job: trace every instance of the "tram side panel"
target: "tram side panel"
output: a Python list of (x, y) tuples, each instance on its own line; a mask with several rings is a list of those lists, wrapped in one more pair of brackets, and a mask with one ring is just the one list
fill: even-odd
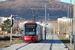
[(43, 36), (42, 38), (42, 26), (38, 25), (38, 41), (42, 40)]
[(42, 26), (40, 26), (40, 37), (42, 41)]

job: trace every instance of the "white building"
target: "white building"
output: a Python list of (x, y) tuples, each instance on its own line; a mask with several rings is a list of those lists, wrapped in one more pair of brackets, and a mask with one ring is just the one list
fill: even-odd
[(19, 27), (22, 31), (24, 27), (24, 24), (28, 22), (29, 21), (23, 21), (25, 22), (21, 22), (19, 23)]
[(0, 26), (5, 20), (10, 19), (12, 18), (10, 17), (0, 17)]
[(4, 17), (0, 17), (0, 25), (3, 23), (4, 19)]
[[(62, 17), (63, 18), (58, 18), (58, 22), (70, 22), (70, 18)], [(73, 20), (72, 17), (71, 20)]]
[[(60, 31), (66, 33), (70, 33), (71, 31), (73, 20), (73, 18), (69, 19), (71, 18), (61, 17), (63, 18), (58, 18), (58, 31)], [(71, 24), (71, 25), (70, 26), (70, 24)]]

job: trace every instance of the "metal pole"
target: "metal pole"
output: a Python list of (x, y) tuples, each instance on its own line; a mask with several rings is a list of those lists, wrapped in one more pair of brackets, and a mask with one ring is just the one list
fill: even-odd
[[(48, 32), (49, 32), (51, 36), (51, 31), (50, 24), (48, 25), (49, 29)], [(48, 16), (48, 22), (50, 23), (49, 13)]]
[(45, 41), (46, 39), (46, 3), (45, 6), (45, 36), (44, 34), (45, 37)]
[(18, 18), (17, 20), (17, 32), (18, 30)]
[(74, 50), (75, 50), (75, 0), (74, 1), (74, 10), (73, 21), (73, 28), (74, 40)]
[(58, 22), (58, 35), (59, 33), (59, 20)]
[(49, 21), (49, 13), (48, 16), (48, 34), (50, 33), (49, 30), (50, 32)]
[(20, 17), (16, 17), (17, 23), (17, 32), (18, 30), (18, 18), (20, 18), (20, 22), (19, 20), (20, 23), (21, 19)]
[(50, 36), (51, 34), (51, 24), (50, 26)]
[(68, 9), (67, 18), (69, 18), (69, 6), (68, 4)]
[(49, 22), (49, 14), (47, 14), (48, 19), (47, 17), (48, 21), (46, 22)]
[(35, 15), (33, 15), (34, 17), (34, 24), (35, 22)]
[[(11, 25), (11, 30), (10, 39), (10, 44), (12, 44), (12, 27)], [(12, 14), (11, 16), (11, 23), (12, 25)]]
[[(72, 0), (70, 0), (70, 27), (71, 25), (71, 6)], [(72, 46), (72, 33), (70, 31), (70, 46)]]
[(18, 30), (18, 21), (16, 16), (17, 26), (17, 32)]
[[(69, 26), (69, 5), (68, 7), (68, 15), (67, 16), (68, 20), (68, 24), (67, 29)], [(67, 32), (67, 36), (68, 34), (70, 32)]]
[(72, 34), (73, 36), (72, 25), (72, 18), (71, 21), (71, 43), (72, 41), (72, 36), (73, 38)]
[(54, 27), (54, 36), (55, 34), (55, 25)]

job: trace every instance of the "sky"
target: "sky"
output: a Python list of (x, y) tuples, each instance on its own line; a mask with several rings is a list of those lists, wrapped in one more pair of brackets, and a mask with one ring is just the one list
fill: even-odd
[(0, 0), (1, 1), (6, 1), (4, 0)]
[[(70, 0), (60, 0), (60, 1), (68, 3), (70, 3)], [(72, 4), (74, 4), (74, 0), (72, 0)], [(0, 0), (1, 1), (6, 1), (4, 0)]]
[[(60, 0), (60, 1), (68, 3), (70, 3), (70, 0)], [(72, 0), (72, 4), (74, 4), (74, 0)]]

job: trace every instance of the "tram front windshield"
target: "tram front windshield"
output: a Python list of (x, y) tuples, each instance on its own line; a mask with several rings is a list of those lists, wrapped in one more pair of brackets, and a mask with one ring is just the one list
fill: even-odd
[(37, 35), (35, 34), (36, 32), (36, 25), (34, 24), (27, 24), (25, 28), (25, 35)]

